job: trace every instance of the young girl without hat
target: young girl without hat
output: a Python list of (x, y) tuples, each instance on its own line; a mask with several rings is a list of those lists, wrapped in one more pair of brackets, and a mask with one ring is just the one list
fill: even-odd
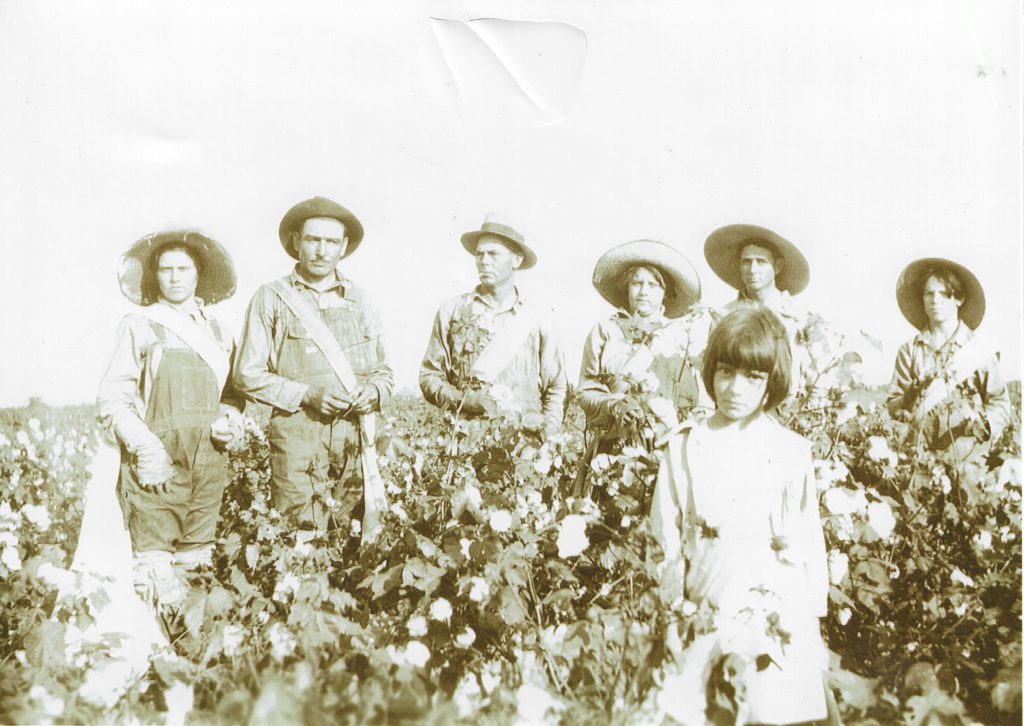
[[(666, 681), (658, 701), (668, 714), (687, 724), (715, 721), (722, 703), (731, 702), (737, 723), (796, 723), (826, 719), (829, 711), (823, 677), (828, 655), (820, 633), (819, 619), (826, 614), (828, 587), (827, 562), (813, 473), (810, 442), (780, 425), (769, 412), (785, 398), (790, 385), (791, 357), (785, 329), (774, 314), (763, 308), (744, 308), (728, 314), (712, 332), (703, 361), (702, 378), (717, 408), (709, 418), (688, 425), (669, 439), (664, 449), (652, 509), (652, 530), (664, 549), (662, 588), (681, 609), (707, 608), (714, 613), (712, 627), (683, 641), (673, 626), (667, 639), (677, 667)], [(736, 689), (727, 693), (715, 690), (728, 680)]]

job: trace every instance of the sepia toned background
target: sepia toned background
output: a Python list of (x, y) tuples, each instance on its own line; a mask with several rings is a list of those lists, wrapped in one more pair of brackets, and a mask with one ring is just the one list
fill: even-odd
[(949, 256), (977, 272), (990, 303), (981, 332), (1002, 351), (1006, 378), (1021, 377), (1021, 132), (1019, 7), (1005, 2), (814, 3), (536, 2), (223, 3), (39, 2), (8, 0), (0, 4), (0, 234), (6, 258), (0, 268), (0, 406), (18, 405), (35, 395), (52, 404), (91, 401), (119, 318), (130, 307), (116, 288), (116, 259), (136, 238), (173, 225), (200, 228), (228, 246), (238, 266), (239, 292), (218, 309), (236, 329), (255, 286), (287, 272), (291, 263), (276, 241), (279, 219), (293, 202), (319, 193), (352, 208), (366, 227), (366, 242), (341, 268), (369, 290), (386, 323), (399, 388), (412, 389), (437, 303), (475, 284), (474, 265), (457, 240), (492, 211), (525, 233), (541, 261), (519, 279), (522, 292), (553, 312), (574, 381), (584, 335), (609, 309), (589, 284), (594, 262), (609, 246), (641, 237), (675, 244), (702, 273), (705, 303), (720, 306), (733, 295), (703, 262), (702, 241), (717, 226), (743, 221), (770, 227), (800, 246), (811, 262), (812, 282), (802, 300), (848, 333), (865, 330), (883, 347), (864, 346), (867, 381), (887, 381), (897, 346), (915, 332), (898, 312), (893, 291), (899, 271), (917, 256)]

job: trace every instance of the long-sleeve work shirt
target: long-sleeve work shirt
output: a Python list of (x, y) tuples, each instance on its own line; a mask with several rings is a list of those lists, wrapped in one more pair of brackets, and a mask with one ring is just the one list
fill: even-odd
[[(263, 285), (256, 291), (249, 305), (232, 374), (233, 383), (249, 399), (290, 413), (298, 410), (307, 391), (314, 384), (339, 386), (325, 359), (301, 323), (269, 285)], [(362, 289), (340, 274), (326, 290), (319, 291), (310, 286), (294, 271), (284, 279), (313, 306), (338, 340), (358, 381), (375, 386), (381, 406), (389, 399), (394, 385), (393, 372), (388, 362), (379, 317)]]
[[(955, 384), (956, 394), (939, 404), (921, 421), (922, 431), (928, 441), (942, 449), (960, 436), (967, 435), (970, 422), (983, 415), (990, 431), (991, 438), (998, 438), (1010, 420), (1010, 400), (999, 374), (996, 353), (986, 363), (962, 380), (949, 382)], [(903, 418), (914, 413), (929, 382), (947, 376), (955, 355), (973, 340), (974, 333), (961, 322), (950, 338), (936, 349), (929, 334), (922, 332), (899, 348), (887, 403), (890, 412), (894, 417)]]
[(559, 426), (562, 421), (567, 385), (562, 357), (554, 331), (548, 320), (530, 310), (517, 293), (511, 306), (500, 309), (492, 307), (481, 295), (478, 289), (445, 301), (438, 310), (419, 374), (420, 387), (427, 401), (442, 408), (457, 408), (464, 391), (472, 385), (472, 366), (493, 336), (518, 315), (534, 315), (537, 322), (491, 387), (506, 386), (523, 412), (542, 412), (548, 425)]
[[(145, 423), (153, 383), (165, 348), (189, 348), (172, 331), (162, 327), (163, 338), (154, 327), (159, 324), (139, 314), (129, 313), (121, 321), (116, 333), (116, 342), (106, 371), (101, 381), (97, 400), (101, 425), (110, 427), (118, 439), (130, 452), (135, 453), (145, 446), (159, 444), (158, 439)], [(231, 339), (221, 333), (219, 324), (200, 306), (192, 317), (221, 343), (227, 353), (231, 349)], [(228, 381), (221, 395), (221, 402), (241, 410), (244, 405), (242, 398)]]

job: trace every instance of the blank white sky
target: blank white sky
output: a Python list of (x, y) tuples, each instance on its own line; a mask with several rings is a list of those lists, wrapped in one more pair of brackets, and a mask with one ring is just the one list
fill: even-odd
[[(887, 380), (896, 347), (914, 332), (898, 312), (893, 291), (899, 271), (917, 256), (947, 256), (970, 266), (984, 283), (990, 306), (981, 330), (1003, 350), (1006, 378), (1021, 377), (1021, 51), (1019, 5), (1008, 2), (646, 2), (481, 2), (273, 3), (7, 2), (0, 4), (0, 230), (7, 259), (0, 268), (0, 405), (18, 405), (34, 394), (54, 403), (92, 401), (118, 318), (129, 308), (116, 287), (116, 258), (132, 241), (169, 225), (197, 226), (227, 245), (239, 266), (239, 294), (217, 308), (236, 327), (257, 284), (287, 273), (290, 263), (277, 242), (277, 224), (289, 205), (314, 193), (332, 197), (357, 213), (367, 230), (363, 247), (341, 268), (371, 291), (388, 328), (399, 388), (415, 389), (417, 368), (438, 302), (475, 284), (474, 266), (457, 241), (494, 209), (525, 230), (541, 261), (520, 278), (521, 291), (549, 308), (562, 332), (570, 378), (575, 380), (582, 341), (593, 322), (610, 311), (589, 283), (596, 257), (614, 244), (641, 237), (669, 241), (693, 261), (704, 280), (705, 302), (718, 306), (732, 295), (703, 262), (702, 241), (719, 225), (743, 221), (771, 227), (804, 249), (813, 269), (805, 304), (849, 330), (864, 329), (883, 341), (886, 348), (867, 362), (869, 380)], [(496, 18), (565, 23), (583, 32), (520, 26), (490, 39), (547, 114), (527, 102), (498, 62), (458, 24), (430, 20)]]

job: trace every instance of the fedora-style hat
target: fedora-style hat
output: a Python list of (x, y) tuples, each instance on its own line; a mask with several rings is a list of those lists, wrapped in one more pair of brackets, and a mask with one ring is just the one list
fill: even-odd
[(230, 255), (222, 245), (198, 231), (183, 229), (174, 229), (151, 234), (135, 242), (120, 258), (118, 277), (120, 289), (126, 298), (137, 305), (150, 305), (159, 299), (159, 288), (152, 266), (156, 261), (153, 256), (169, 246), (181, 246), (191, 251), (198, 260), (198, 275), (196, 295), (209, 305), (230, 298), (236, 290), (236, 275), (234, 265)]
[(928, 277), (937, 272), (952, 272), (963, 286), (964, 299), (959, 309), (959, 317), (971, 330), (976, 329), (983, 319), (985, 311), (985, 298), (983, 289), (977, 277), (964, 266), (944, 258), (923, 258), (910, 263), (901, 273), (896, 286), (896, 295), (899, 308), (907, 320), (920, 331), (928, 326), (929, 320), (923, 304), (923, 289)]
[(679, 252), (665, 243), (649, 240), (636, 240), (616, 246), (600, 257), (595, 267), (593, 275), (593, 285), (606, 300), (616, 307), (626, 308), (628, 303), (628, 282), (625, 278), (626, 272), (638, 265), (650, 266), (660, 271), (664, 277), (666, 285), (664, 301), (664, 313), (666, 317), (677, 318), (686, 313), (701, 298), (701, 285), (698, 273), (691, 263)]
[(464, 233), (461, 237), (462, 244), (467, 251), (475, 255), (477, 245), (481, 237), (485, 235), (493, 235), (510, 244), (523, 256), (523, 261), (517, 269), (527, 269), (536, 265), (537, 257), (533, 250), (525, 242), (524, 236), (508, 225), (494, 221), (489, 214), (479, 229)]
[(704, 251), (707, 262), (714, 272), (725, 282), (738, 290), (743, 289), (739, 258), (744, 246), (751, 244), (766, 246), (774, 250), (783, 261), (783, 269), (776, 274), (776, 286), (793, 294), (803, 291), (809, 283), (810, 273), (808, 261), (795, 245), (769, 229), (750, 224), (734, 224), (719, 228), (710, 234), (705, 242)]
[(364, 233), (363, 227), (354, 214), (340, 204), (324, 197), (317, 196), (297, 203), (284, 215), (279, 226), (279, 238), (284, 249), (292, 257), (298, 260), (298, 254), (292, 243), (292, 235), (301, 231), (303, 223), (308, 219), (316, 217), (335, 218), (344, 225), (348, 245), (343, 258), (351, 255), (362, 241)]

